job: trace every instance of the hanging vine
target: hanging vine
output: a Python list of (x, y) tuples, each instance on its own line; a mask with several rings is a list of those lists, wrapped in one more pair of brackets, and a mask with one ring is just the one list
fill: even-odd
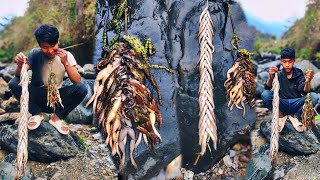
[(214, 51), (213, 40), (214, 31), (213, 27), (214, 25), (210, 13), (208, 9), (209, 7), (208, 0), (206, 2), (205, 8), (200, 16), (200, 24), (199, 31), (200, 57), (198, 62), (200, 66), (199, 65), (200, 72), (199, 95), (199, 105), (200, 109), (199, 118), (199, 144), (202, 150), (198, 154), (197, 158), (194, 164), (198, 164), (197, 163), (200, 157), (204, 155), (207, 146), (210, 139), (210, 137), (213, 142), (213, 146), (216, 150), (217, 146), (217, 136), (216, 117), (214, 111), (215, 108), (214, 103), (214, 99), (213, 84), (214, 76), (212, 68), (213, 56)]

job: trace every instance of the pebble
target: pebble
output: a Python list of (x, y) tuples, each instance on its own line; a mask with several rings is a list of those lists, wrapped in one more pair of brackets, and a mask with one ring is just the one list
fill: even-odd
[(231, 159), (229, 155), (226, 155), (223, 159), (224, 164), (228, 167), (232, 167), (232, 163), (233, 164)]
[(240, 155), (239, 157), (239, 161), (242, 162), (248, 163), (250, 160), (247, 156), (243, 155)]
[(223, 174), (223, 170), (220, 168), (219, 167), (218, 174), (221, 175)]
[(6, 112), (4, 109), (0, 108), (0, 115), (7, 113)]
[(229, 154), (230, 152), (230, 157), (232, 158), (236, 155), (236, 151), (232, 150), (230, 150)]
[(187, 170), (184, 174), (184, 180), (193, 180), (194, 172), (193, 172), (189, 170)]
[(238, 151), (240, 151), (242, 149), (242, 145), (239, 143), (238, 143), (233, 146), (233, 150)]

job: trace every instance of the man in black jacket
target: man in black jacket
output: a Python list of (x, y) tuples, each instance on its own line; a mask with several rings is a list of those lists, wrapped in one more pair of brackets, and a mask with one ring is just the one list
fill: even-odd
[[(284, 126), (286, 120), (289, 118), (293, 125), (297, 131), (302, 132), (303, 130), (303, 126), (298, 119), (301, 119), (302, 109), (306, 97), (305, 95), (310, 92), (310, 87), (310, 83), (314, 76), (312, 70), (307, 70), (305, 74), (303, 74), (302, 70), (298, 68), (293, 67), (295, 62), (295, 49), (287, 47), (281, 51), (281, 64), (283, 68), (280, 72), (276, 66), (270, 67), (268, 72), (269, 76), (265, 84), (265, 91), (261, 94), (264, 104), (268, 109), (272, 109), (273, 92), (270, 91), (272, 87), (272, 83), (276, 73), (278, 74), (278, 78), (280, 86), (279, 97), (280, 97), (279, 108), (279, 131), (281, 131)], [(313, 105), (315, 106), (319, 99), (316, 93), (311, 92), (310, 94), (312, 99)]]

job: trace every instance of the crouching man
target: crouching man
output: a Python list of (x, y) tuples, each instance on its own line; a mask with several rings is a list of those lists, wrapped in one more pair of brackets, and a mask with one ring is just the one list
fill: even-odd
[[(51, 25), (44, 24), (37, 29), (34, 34), (39, 46), (38, 48), (35, 48), (30, 51), (27, 58), (23, 53), (16, 54), (15, 63), (17, 64), (16, 77), (9, 82), (9, 86), (12, 92), (17, 99), (20, 100), (21, 94), (21, 86), (19, 86), (21, 69), (23, 64), (26, 63), (27, 70), (32, 70), (32, 75), (31, 82), (29, 85), (29, 111), (32, 115), (28, 121), (28, 128), (31, 130), (38, 128), (43, 120), (46, 118), (44, 113), (52, 113), (50, 116), (49, 123), (53, 125), (60, 133), (65, 135), (69, 133), (69, 127), (63, 120), (70, 112), (82, 102), (87, 93), (87, 89), (81, 82), (81, 77), (76, 68), (77, 63), (73, 55), (69, 52), (59, 48), (59, 32), (57, 28)], [(55, 104), (55, 110), (47, 105), (48, 81), (51, 72), (55, 74), (54, 80), (59, 90), (59, 91), (63, 106)], [(61, 88), (61, 85), (66, 71), (73, 84), (72, 85)]]

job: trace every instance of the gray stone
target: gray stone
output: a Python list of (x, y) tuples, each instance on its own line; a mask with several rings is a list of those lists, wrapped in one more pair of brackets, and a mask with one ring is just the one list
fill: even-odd
[(86, 78), (87, 79), (95, 79), (97, 74), (97, 72), (95, 68), (95, 65), (93, 64), (86, 64), (83, 66), (84, 72), (82, 75), (82, 77)]
[[(82, 82), (87, 88), (87, 94), (83, 101), (72, 111), (70, 113), (65, 119), (66, 120), (69, 122), (73, 123), (82, 124), (92, 124), (93, 116), (93, 110), (92, 105), (87, 108), (84, 107), (88, 100), (92, 97), (93, 93), (93, 88), (94, 80), (89, 80), (83, 79)], [(64, 84), (68, 84), (68, 80), (69, 81), (68, 79)]]
[[(311, 132), (306, 132), (300, 133), (295, 130), (291, 123), (292, 122), (287, 121), (282, 131), (279, 136), (279, 148), (280, 150), (288, 153), (294, 155), (307, 155), (317, 153), (320, 149), (320, 143), (316, 136)], [(270, 141), (271, 133), (270, 126), (271, 128), (271, 120), (269, 120), (261, 123), (260, 130), (267, 139), (269, 141)]]
[(274, 66), (278, 66), (276, 67), (280, 68), (281, 62), (280, 60), (276, 60), (274, 61), (273, 61), (263, 64), (258, 65), (258, 73), (265, 72), (263, 71), (268, 71), (269, 68)]
[[(4, 180), (8, 180), (15, 179), (16, 176), (17, 166), (15, 159), (16, 159), (16, 155), (12, 153), (10, 154), (8, 154), (5, 158), (0, 164), (0, 179)], [(29, 180), (34, 179), (34, 176), (30, 168), (28, 167), (26, 167), (25, 171), (26, 175), (19, 178), (22, 180)]]
[[(253, 153), (253, 158), (249, 163), (246, 168), (246, 177), (243, 179), (257, 180), (261, 180), (267, 177), (272, 168), (271, 160), (270, 159), (269, 155), (265, 153), (258, 152), (254, 154)], [(240, 179), (242, 179), (241, 177)]]
[(223, 157), (223, 161), (226, 166), (228, 167), (232, 167), (233, 163), (232, 165), (232, 161), (230, 157), (232, 156), (226, 155), (227, 156)]
[(0, 79), (0, 98), (5, 99), (7, 95), (8, 95), (10, 91), (8, 85), (8, 84), (1, 76)]
[(320, 179), (320, 168), (319, 164), (320, 158), (320, 152), (316, 153), (318, 154), (314, 154), (303, 158), (299, 158), (299, 160), (297, 161), (295, 161), (295, 166), (288, 171), (283, 178), (285, 180), (292, 180), (294, 179), (299, 180), (303, 180)]
[(258, 80), (257, 82), (256, 80), (256, 86), (255, 97), (257, 98), (261, 98), (261, 95), (262, 93), (265, 89), (264, 84), (262, 81)]
[(12, 97), (8, 98), (10, 99), (4, 101), (1, 103), (1, 107), (7, 112), (19, 112), (20, 110), (20, 103), (16, 98)]
[(268, 79), (269, 75), (270, 74), (266, 71), (264, 71), (258, 74), (258, 79), (264, 82)]
[(2, 78), (8, 82), (14, 77), (16, 68), (18, 66), (14, 63), (12, 64), (7, 64), (7, 65), (4, 69), (0, 70), (0, 77), (4, 77)]
[(93, 64), (86, 64), (83, 66), (84, 72), (95, 72), (95, 65)]
[(310, 84), (311, 84), (311, 90), (314, 91), (318, 92), (319, 94), (320, 90), (320, 72), (319, 72), (315, 74), (313, 79), (312, 80)]
[[(47, 122), (42, 122), (40, 126), (36, 130), (28, 131), (28, 160), (33, 160), (41, 162), (52, 162), (60, 160), (67, 159), (74, 156), (78, 153), (80, 148), (77, 144), (77, 140), (75, 140), (73, 134), (67, 135), (63, 135), (58, 132), (52, 125)], [(18, 136), (18, 124), (12, 125), (4, 125), (0, 126), (0, 147), (6, 151), (15, 153), (17, 152)]]
[[(142, 143), (134, 154), (139, 169), (136, 173), (127, 157), (122, 173), (127, 174), (131, 174), (134, 179), (148, 179), (159, 173), (163, 168), (177, 156), (182, 153), (186, 168), (196, 172), (202, 172), (208, 169), (220, 159), (228, 150), (233, 144), (240, 140), (248, 137), (248, 133), (254, 124), (255, 116), (254, 110), (246, 106), (246, 116), (243, 120), (241, 116), (242, 111), (237, 109), (230, 111), (227, 106), (223, 84), (226, 79), (226, 73), (232, 65), (234, 61), (231, 53), (224, 50), (219, 34), (223, 24), (224, 18), (221, 1), (215, 2), (209, 2), (212, 18), (221, 20), (221, 23), (215, 23), (215, 29), (214, 44), (215, 48), (213, 68), (215, 79), (214, 83), (217, 121), (219, 141), (218, 148), (214, 153), (207, 152), (200, 160), (197, 166), (193, 166), (196, 155), (200, 150), (198, 143), (198, 121), (199, 117), (198, 96), (199, 72), (196, 66), (199, 56), (199, 48), (197, 36), (199, 28), (199, 18), (204, 6), (204, 2), (183, 0), (181, 1), (168, 1), (140, 0), (129, 3), (132, 9), (128, 31), (129, 33), (143, 40), (150, 36), (157, 50), (156, 54), (150, 58), (150, 63), (153, 64), (163, 65), (172, 68), (176, 71), (173, 75), (162, 70), (152, 69), (152, 73), (158, 83), (162, 93), (163, 103), (159, 106), (164, 120), (160, 132), (163, 142), (152, 150), (149, 149)], [(249, 28), (246, 23), (244, 14), (239, 4), (232, 2), (231, 7), (234, 21), (237, 26), (237, 33), (241, 39), (241, 47), (253, 51), (254, 36), (256, 32), (254, 28)], [(99, 0), (97, 4), (97, 23), (96, 50), (94, 54), (94, 65), (101, 59), (101, 51), (103, 44), (102, 38), (104, 22), (110, 20), (111, 10), (116, 1), (105, 1)], [(223, 42), (226, 48), (231, 48), (230, 41), (233, 35), (230, 20), (226, 24), (226, 35)], [(107, 33), (109, 39), (114, 37), (115, 33), (111, 31)], [(154, 162), (150, 165), (149, 161)], [(146, 85), (150, 87), (150, 83)]]
[(232, 158), (236, 155), (236, 151), (232, 150), (230, 150), (229, 153), (231, 158)]
[(295, 67), (299, 68), (305, 72), (305, 71), (309, 69), (313, 71), (315, 73), (319, 72), (319, 70), (315, 65), (314, 66), (310, 60), (303, 60), (299, 62), (295, 62)]

